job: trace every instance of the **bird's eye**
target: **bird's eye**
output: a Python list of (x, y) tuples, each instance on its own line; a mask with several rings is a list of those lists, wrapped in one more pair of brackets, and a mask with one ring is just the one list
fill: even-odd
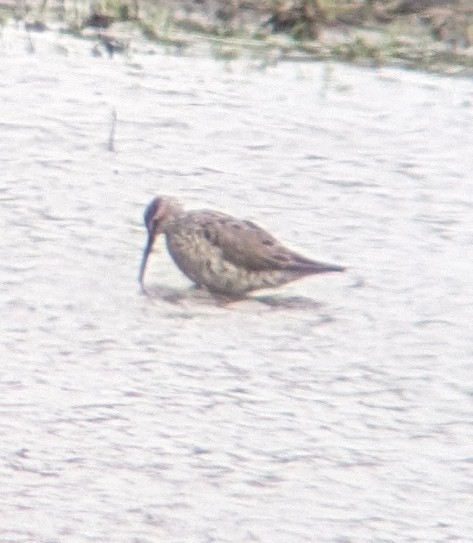
[(161, 202), (159, 197), (155, 198), (155, 200), (154, 198), (146, 208), (144, 214), (144, 221), (145, 225), (148, 229), (151, 225), (152, 221), (156, 214), (159, 208)]

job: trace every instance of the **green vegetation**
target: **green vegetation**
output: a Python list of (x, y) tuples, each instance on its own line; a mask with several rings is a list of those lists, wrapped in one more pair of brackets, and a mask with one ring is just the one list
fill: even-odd
[[(445, 64), (451, 72), (452, 64), (470, 70), (473, 63), (473, 6), (469, 0), (443, 1), (441, 5), (433, 0), (319, 0), (220, 0), (211, 13), (205, 3), (175, 0), (62, 0), (60, 4), (47, 0), (15, 0), (16, 4), (6, 4), (0, 14), (0, 27), (9, 15), (23, 21), (29, 31), (43, 30), (50, 21), (60, 21), (68, 32), (89, 37), (95, 33), (102, 40), (116, 41), (123, 38), (127, 41), (141, 34), (144, 38), (179, 52), (205, 41), (214, 57), (228, 61), (249, 54), (253, 57), (261, 53), (262, 65), (266, 66), (279, 60), (294, 58), (333, 59), (377, 65), (400, 61), (409, 66), (442, 71)], [(267, 58), (276, 60), (266, 63)]]

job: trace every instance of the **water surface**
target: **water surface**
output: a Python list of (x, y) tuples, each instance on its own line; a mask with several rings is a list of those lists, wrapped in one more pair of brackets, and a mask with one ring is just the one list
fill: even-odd
[[(282, 63), (262, 70), (260, 60), (245, 58), (225, 64), (209, 58), (148, 54), (145, 47), (126, 58), (93, 58), (88, 43), (52, 33), (34, 35), (36, 54), (27, 53), (23, 32), (6, 27), (1, 45), (0, 92), (2, 239), (0, 243), (0, 282), (2, 369), (0, 376), (1, 471), (0, 536), (1, 542), (148, 543), (263, 543), (468, 542), (473, 539), (472, 309), (471, 138), (473, 87), (471, 81), (387, 69), (375, 70), (337, 65)], [(156, 193), (178, 195), (191, 208), (212, 207), (262, 224), (288, 245), (311, 257), (349, 266), (347, 274), (306, 279), (270, 294), (273, 304), (252, 300), (224, 307), (193, 293), (162, 247), (151, 257), (147, 280), (155, 296), (141, 296), (135, 279), (145, 238), (141, 221), (144, 206)], [(106, 150), (113, 108), (118, 115), (114, 153)]]

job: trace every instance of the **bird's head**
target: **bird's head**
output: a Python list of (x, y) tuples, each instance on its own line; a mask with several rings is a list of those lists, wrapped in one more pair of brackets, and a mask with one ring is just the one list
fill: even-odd
[(139, 274), (139, 281), (142, 287), (148, 258), (153, 246), (155, 240), (158, 235), (164, 232), (166, 225), (183, 209), (175, 199), (168, 197), (155, 197), (147, 206), (144, 213), (144, 223), (148, 233), (148, 237), (146, 245), (144, 249)]

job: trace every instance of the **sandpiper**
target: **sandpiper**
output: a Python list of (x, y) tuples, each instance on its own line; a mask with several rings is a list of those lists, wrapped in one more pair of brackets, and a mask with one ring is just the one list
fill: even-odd
[(262, 228), (247, 220), (242, 220), (220, 212), (206, 210), (186, 211), (176, 199), (164, 195), (153, 199), (144, 211), (144, 222), (148, 232), (148, 238), (143, 254), (139, 274), (139, 281), (144, 291), (144, 276), (148, 258), (156, 238), (161, 232), (165, 235), (168, 251), (178, 267), (191, 281), (213, 293), (230, 297), (243, 297), (246, 293), (256, 290), (278, 286), (309, 275), (330, 272), (341, 272), (345, 269), (340, 266), (322, 263), (304, 257), (286, 248)]

